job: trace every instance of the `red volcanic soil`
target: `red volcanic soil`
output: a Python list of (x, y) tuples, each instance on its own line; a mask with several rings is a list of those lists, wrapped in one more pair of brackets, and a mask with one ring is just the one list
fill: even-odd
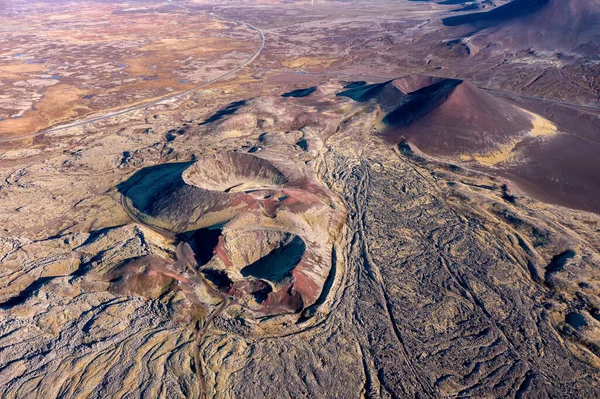
[(593, 47), (597, 49), (600, 41), (600, 3), (594, 0), (515, 0), (509, 3), (490, 11), (467, 14), (450, 17), (443, 20), (444, 25), (453, 27), (464, 25), (464, 33), (470, 36), (475, 28), (479, 32), (475, 36), (482, 37), (489, 43), (501, 43), (506, 47), (524, 49), (534, 45), (537, 49), (558, 50), (579, 50), (591, 56), (598, 56), (597, 52), (592, 51)]
[[(420, 148), (434, 155), (455, 156), (471, 152), (491, 152), (525, 134), (532, 126), (529, 115), (512, 105), (464, 82), (455, 82), (450, 85), (445, 84), (429, 86), (409, 95), (416, 97), (413, 101), (389, 114), (385, 120), (389, 127), (383, 134), (387, 139), (398, 143), (403, 136)], [(411, 111), (416, 113), (409, 117)]]
[(380, 104), (387, 115), (383, 120), (387, 126), (383, 133), (384, 138), (394, 144), (406, 139), (429, 154), (443, 156), (456, 156), (467, 153), (493, 151), (527, 133), (532, 127), (531, 118), (526, 112), (503, 100), (495, 97), (460, 80), (414, 75), (379, 84), (366, 85), (344, 91), (340, 95), (350, 97), (360, 102), (372, 100)]
[(433, 85), (447, 79), (432, 76), (416, 75), (409, 75), (399, 78), (392, 81), (393, 85), (405, 93), (412, 93), (425, 87)]

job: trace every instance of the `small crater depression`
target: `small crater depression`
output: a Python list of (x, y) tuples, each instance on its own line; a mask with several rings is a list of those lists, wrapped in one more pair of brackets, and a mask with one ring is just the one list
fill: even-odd
[(565, 321), (569, 325), (576, 330), (580, 330), (587, 326), (589, 324), (588, 323), (583, 315), (579, 313), (571, 313), (566, 316)]
[[(226, 262), (211, 262), (200, 270), (211, 283), (219, 290), (224, 293), (235, 297), (247, 306), (259, 309), (265, 306), (272, 308), (286, 308), (291, 294), (295, 298), (299, 293), (289, 292), (295, 281), (293, 270), (300, 265), (307, 252), (306, 244), (302, 238), (291, 233), (271, 230), (256, 230), (252, 231), (238, 230), (230, 230), (225, 232), (217, 250), (220, 259)], [(289, 309), (295, 311), (296, 307)]]
[(393, 81), (393, 85), (405, 93), (411, 93), (436, 84), (445, 79), (437, 77), (422, 75), (410, 75), (398, 78)]
[(548, 265), (547, 264), (546, 271), (548, 273), (554, 273), (562, 271), (569, 260), (570, 259), (576, 256), (576, 252), (568, 248), (567, 250), (553, 257)]

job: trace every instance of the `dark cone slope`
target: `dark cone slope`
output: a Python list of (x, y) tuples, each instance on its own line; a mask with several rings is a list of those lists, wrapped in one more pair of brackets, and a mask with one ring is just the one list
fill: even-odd
[(383, 121), (387, 127), (383, 131), (384, 138), (392, 143), (398, 143), (404, 139), (408, 139), (422, 150), (435, 155), (446, 156), (457, 156), (469, 152), (484, 152), (496, 150), (515, 139), (524, 135), (532, 128), (531, 117), (528, 113), (461, 80), (415, 75), (411, 75), (381, 84), (367, 85), (339, 93), (362, 102), (372, 100), (379, 104), (386, 114)]

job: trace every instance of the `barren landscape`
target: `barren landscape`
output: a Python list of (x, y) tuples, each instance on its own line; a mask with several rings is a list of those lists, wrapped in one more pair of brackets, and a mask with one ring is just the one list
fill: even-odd
[(19, 136), (99, 112), (113, 110), (163, 97), (192, 88), (232, 68), (253, 53), (256, 35), (245, 27), (175, 7), (166, 3), (84, 3), (75, 1), (56, 3), (33, 2), (21, 3), (8, 10), (0, 45), (7, 50), (0, 58), (0, 81), (3, 89), (0, 98), (0, 137)]
[(0, 5), (0, 396), (4, 398), (592, 398), (600, 396), (600, 61), (599, 4), (593, 0), (437, 2), (429, 1), (149, 1), (74, 0), (66, 2), (19, 2)]

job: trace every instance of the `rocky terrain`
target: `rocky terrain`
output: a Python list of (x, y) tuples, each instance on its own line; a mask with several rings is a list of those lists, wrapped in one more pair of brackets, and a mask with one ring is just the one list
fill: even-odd
[[(264, 67), (282, 60), (282, 30), (275, 11), (264, 15), (266, 50), (252, 66), (182, 96), (107, 117), (0, 144), (0, 396), (4, 398), (503, 398), (592, 398), (600, 395), (600, 227), (596, 153), (600, 135), (599, 110), (486, 90), (473, 81), (444, 73), (368, 77), (357, 71), (326, 70), (327, 60), (315, 53), (297, 65), (321, 65), (303, 72)], [(298, 9), (311, 3), (260, 2), (246, 15), (250, 24), (266, 6), (287, 7), (292, 21), (298, 21)], [(465, 5), (421, 2), (404, 6), (421, 17), (421, 8)], [(236, 1), (214, 7), (227, 17)], [(331, 12), (331, 4), (316, 5), (322, 16)], [(484, 2), (476, 10), (501, 9)], [(365, 12), (365, 22), (381, 4)], [(355, 13), (355, 1), (344, 12)], [(200, 2), (188, 6), (209, 7)]]
[[(142, 115), (128, 122), (125, 133), (105, 127), (97, 134), (66, 133), (46, 137), (43, 163), (33, 155), (3, 164), (3, 205), (4, 233), (2, 263), (2, 394), (6, 397), (133, 397), (195, 397), (205, 390), (209, 397), (353, 397), (558, 396), (568, 390), (575, 397), (594, 397), (597, 393), (599, 315), (598, 276), (600, 219), (596, 215), (543, 204), (511, 191), (504, 182), (453, 164), (435, 162), (405, 142), (392, 146), (380, 136), (378, 124), (384, 112), (377, 102), (362, 103), (339, 95), (348, 84), (329, 82), (305, 97), (269, 95), (246, 101), (233, 112), (209, 123), (191, 120), (167, 146), (153, 144), (160, 133), (130, 134), (145, 127)], [(325, 106), (321, 119), (310, 116)]]

